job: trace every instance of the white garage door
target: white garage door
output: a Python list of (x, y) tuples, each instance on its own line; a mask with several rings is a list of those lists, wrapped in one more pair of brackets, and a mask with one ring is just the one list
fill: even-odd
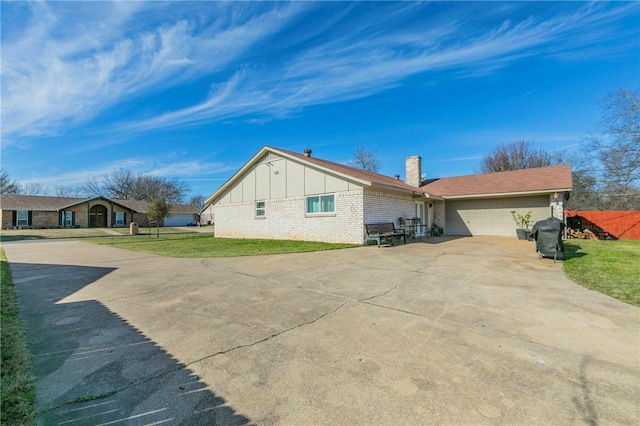
[(164, 220), (164, 226), (186, 226), (194, 223), (194, 214), (175, 214), (170, 217)]
[(516, 225), (510, 212), (514, 210), (519, 214), (525, 214), (531, 210), (533, 220), (532, 224), (539, 220), (547, 218), (551, 215), (549, 195), (536, 196), (477, 200), (449, 200), (445, 202), (446, 222), (445, 234), (450, 235), (475, 235), (516, 237)]

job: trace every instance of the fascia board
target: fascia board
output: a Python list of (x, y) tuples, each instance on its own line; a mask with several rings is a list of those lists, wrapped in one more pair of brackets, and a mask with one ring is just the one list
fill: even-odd
[(539, 195), (550, 194), (556, 192), (567, 192), (571, 191), (571, 188), (560, 188), (556, 189), (549, 190), (531, 191), (523, 191), (503, 193), (490, 193), (476, 194), (464, 195), (444, 196), (440, 196), (445, 200), (465, 199), (474, 198), (494, 198), (501, 197), (535, 195)]
[(268, 152), (275, 151), (271, 148), (264, 146), (255, 155), (215, 192), (211, 196), (206, 199), (204, 203), (205, 207), (213, 203), (217, 197), (223, 193), (245, 173), (249, 169), (258, 162), (258, 160)]
[(372, 182), (339, 172), (333, 169), (307, 161), (303, 159), (289, 154), (281, 151), (275, 148), (269, 148), (270, 151), (294, 161), (301, 162), (309, 166), (323, 171), (324, 172), (339, 176), (347, 180), (358, 183), (362, 185), (368, 186), (372, 186)]

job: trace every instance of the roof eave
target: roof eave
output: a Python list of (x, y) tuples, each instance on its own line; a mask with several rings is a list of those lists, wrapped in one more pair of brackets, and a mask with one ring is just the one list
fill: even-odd
[(537, 195), (549, 194), (556, 192), (568, 192), (572, 190), (571, 188), (558, 188), (556, 189), (552, 189), (529, 191), (504, 192), (498, 193), (469, 194), (459, 195), (443, 195), (441, 199), (448, 200), (458, 199), (475, 198), (491, 198), (509, 196)]
[(312, 167), (317, 168), (325, 172), (340, 176), (345, 179), (367, 186), (373, 186), (373, 183), (370, 181), (352, 176), (312, 162), (306, 161), (302, 158), (297, 157), (289, 154), (285, 152), (281, 151), (276, 148), (268, 147), (268, 150), (282, 156), (295, 161), (301, 161), (308, 165)]

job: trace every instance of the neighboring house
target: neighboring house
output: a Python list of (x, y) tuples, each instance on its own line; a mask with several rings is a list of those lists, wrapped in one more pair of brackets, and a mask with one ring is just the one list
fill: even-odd
[(212, 205), (205, 205), (201, 211), (200, 212), (200, 223), (204, 225), (210, 225), (214, 224), (214, 220), (213, 207)]
[(444, 230), (445, 235), (483, 235), (516, 236), (516, 227), (511, 215), (512, 209), (523, 215), (531, 210), (534, 222), (551, 216), (563, 217), (564, 204), (571, 189), (571, 168), (567, 165), (489, 174), (437, 179), (422, 182), (421, 157), (415, 156), (406, 158), (406, 181), (382, 175), (311, 157), (311, 149), (302, 154), (265, 146), (211, 196), (206, 201), (205, 206), (212, 206), (217, 237), (285, 239), (353, 243), (363, 244), (364, 224), (386, 222), (398, 223), (399, 218), (419, 218), (429, 229), (434, 223)]
[[(73, 198), (42, 196), (10, 195), (1, 195), (0, 200), (0, 210), (2, 217), (2, 228), (6, 229), (18, 227), (29, 228), (54, 228), (127, 227), (132, 221), (141, 226), (148, 226), (148, 203), (143, 201), (123, 200), (112, 200), (105, 197), (83, 198)], [(164, 220), (164, 226), (182, 226), (196, 223), (197, 212), (195, 208), (189, 205), (174, 205), (171, 212), (171, 217)]]

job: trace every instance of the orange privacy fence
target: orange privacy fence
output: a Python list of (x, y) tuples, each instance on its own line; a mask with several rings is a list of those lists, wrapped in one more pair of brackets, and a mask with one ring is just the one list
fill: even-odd
[[(608, 233), (613, 237), (618, 239), (635, 240), (640, 240), (640, 211), (567, 211), (565, 212), (567, 217), (574, 217), (578, 216), (582, 218)], [(583, 226), (587, 227), (583, 222)]]

